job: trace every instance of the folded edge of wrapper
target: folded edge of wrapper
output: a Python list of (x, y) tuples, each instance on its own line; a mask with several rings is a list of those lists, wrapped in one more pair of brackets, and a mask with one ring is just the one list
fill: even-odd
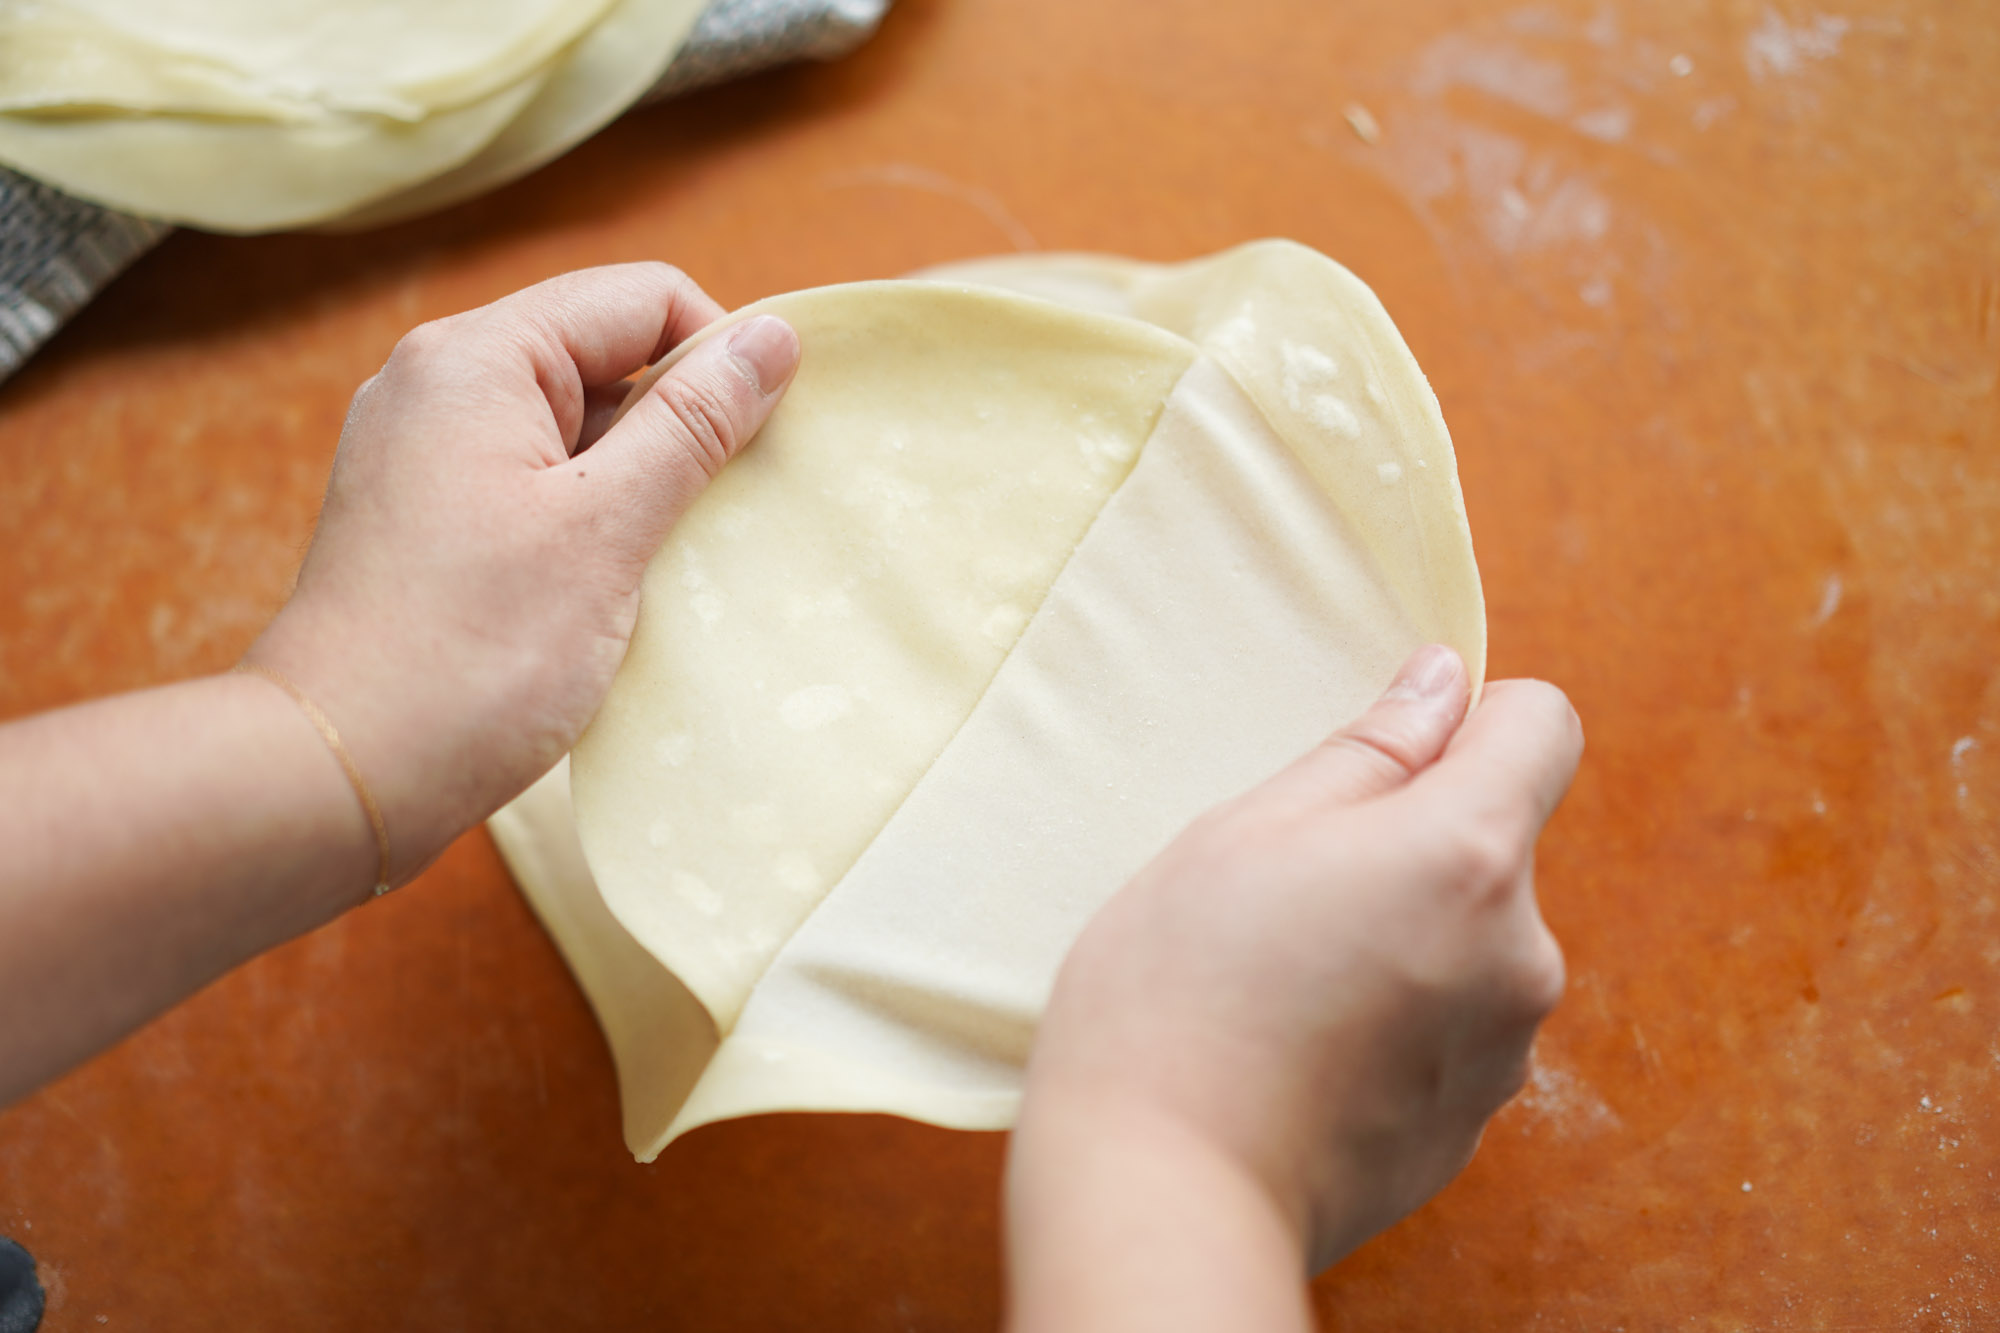
[(1268, 240), (1177, 266), (1086, 256), (1025, 256), (955, 265), (906, 281), (809, 290), (755, 303), (699, 336), (765, 311), (789, 318), (805, 346), (799, 378), (761, 435), (690, 510), (648, 570), (634, 647), (576, 754), (490, 821), (495, 842), (596, 1010), (619, 1070), (627, 1144), (642, 1162), (702, 1123), (778, 1110), (882, 1112), (964, 1129), (1010, 1126), (1033, 1029), (1064, 954), (1093, 911), (1198, 813), (1260, 780), (1364, 709), (1416, 646), (1446, 642), (1483, 678), (1486, 618), (1450, 440), (1428, 383), (1374, 294), (1347, 270), (1301, 245)]

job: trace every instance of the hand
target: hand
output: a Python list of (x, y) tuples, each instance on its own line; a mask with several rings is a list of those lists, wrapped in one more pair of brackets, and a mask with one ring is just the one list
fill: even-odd
[(664, 264), (632, 264), (573, 273), (411, 332), (353, 399), (318, 529), (291, 600), (247, 656), (290, 677), (330, 716), (384, 811), (393, 855), (392, 880), (409, 879), (459, 834), (524, 788), (569, 749), (595, 712), (623, 656), (635, 620), (642, 572), (668, 530), (717, 470), (754, 435), (792, 378), (800, 352), (795, 333), (775, 317), (756, 318), (695, 350), (607, 432), (628, 376), (723, 313), (687, 277)]
[[(1467, 719), (1468, 682), (1456, 654), (1438, 647), (1417, 654), (1370, 712), (1267, 783), (1199, 820), (1095, 917), (1065, 963), (1036, 1043), (1011, 1173), (1017, 1248), (1033, 1248), (1032, 1233), (1079, 1204), (1060, 1195), (1087, 1172), (1162, 1202), (1134, 1201), (1123, 1219), (1101, 1229), (1155, 1254), (1154, 1287), (1175, 1226), (1202, 1225), (1172, 1212), (1178, 1197), (1196, 1212), (1255, 1195), (1235, 1232), (1290, 1235), (1293, 1274), (1301, 1257), (1316, 1271), (1420, 1204), (1463, 1168), (1489, 1116), (1520, 1088), (1534, 1031), (1563, 990), (1562, 955), (1536, 909), (1531, 872), (1533, 842), (1565, 791), (1581, 754), (1581, 728), (1562, 693), (1537, 681), (1495, 683)], [(1053, 1258), (1044, 1267), (1052, 1287), (1095, 1280)], [(1241, 1291), (1216, 1308), (1250, 1309)]]

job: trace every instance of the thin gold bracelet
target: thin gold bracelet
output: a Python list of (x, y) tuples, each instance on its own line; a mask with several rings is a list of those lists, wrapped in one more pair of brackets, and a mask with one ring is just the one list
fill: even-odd
[(378, 858), (374, 895), (379, 897), (392, 889), (389, 881), (391, 854), (386, 824), (380, 808), (352, 756), (345, 746), (331, 720), (292, 680), (276, 670), (254, 663), (244, 662), (237, 666), (236, 671), (260, 677), (276, 685), (290, 697), (317, 731), (339, 764), (362, 807), (375, 839)]

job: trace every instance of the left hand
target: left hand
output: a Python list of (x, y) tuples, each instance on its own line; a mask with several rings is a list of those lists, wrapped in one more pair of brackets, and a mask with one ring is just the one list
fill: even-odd
[(752, 320), (695, 350), (608, 432), (605, 426), (627, 387), (618, 383), (723, 313), (689, 278), (664, 264), (632, 264), (575, 272), (413, 331), (353, 398), (318, 528), (292, 598), (247, 656), (292, 678), (331, 718), (386, 815), (393, 857), (391, 880), (409, 879), (456, 836), (527, 786), (569, 749), (597, 709), (623, 656), (635, 620), (642, 572), (671, 526), (720, 467), (754, 435), (794, 375), (800, 352), (796, 333), (774, 317)]

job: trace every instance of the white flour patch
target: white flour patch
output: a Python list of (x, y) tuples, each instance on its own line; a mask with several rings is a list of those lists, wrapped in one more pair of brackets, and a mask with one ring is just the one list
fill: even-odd
[(789, 728), (801, 731), (818, 730), (852, 713), (853, 703), (849, 690), (835, 683), (802, 688), (789, 695), (780, 706), (780, 717)]
[(1345, 400), (1334, 394), (1316, 394), (1311, 397), (1306, 408), (1307, 414), (1316, 426), (1344, 439), (1357, 439), (1360, 434), (1360, 423), (1357, 415)]
[(1827, 575), (1823, 588), (1821, 600), (1812, 620), (1812, 624), (1815, 628), (1825, 625), (1837, 611), (1842, 603), (1844, 587), (1841, 577), (1836, 573)]
[(684, 870), (673, 870), (669, 877), (669, 886), (674, 895), (698, 914), (710, 918), (719, 917), (725, 903), (720, 894), (698, 877)]
[(1746, 38), (1744, 52), (1746, 66), (1752, 77), (1761, 81), (1770, 75), (1789, 76), (1800, 72), (1809, 61), (1826, 60), (1838, 54), (1843, 40), (1853, 26), (1848, 19), (1836, 16), (1817, 15), (1796, 25), (1790, 24), (1774, 9), (1767, 8), (1757, 28)]
[(1560, 62), (1535, 58), (1507, 41), (1482, 41), (1468, 34), (1450, 33), (1429, 44), (1420, 56), (1411, 81), (1412, 90), (1425, 98), (1435, 97), (1453, 86), (1473, 88), (1551, 119), (1565, 117), (1572, 104), (1568, 72)]
[(1566, 1138), (1620, 1128), (1623, 1122), (1603, 1099), (1578, 1076), (1539, 1053), (1534, 1058), (1527, 1086), (1515, 1101), (1538, 1122), (1547, 1124), (1557, 1136)]
[(1580, 132), (1591, 138), (1608, 143), (1622, 142), (1628, 137), (1634, 121), (1632, 110), (1621, 105), (1595, 109), (1578, 115), (1571, 123)]

